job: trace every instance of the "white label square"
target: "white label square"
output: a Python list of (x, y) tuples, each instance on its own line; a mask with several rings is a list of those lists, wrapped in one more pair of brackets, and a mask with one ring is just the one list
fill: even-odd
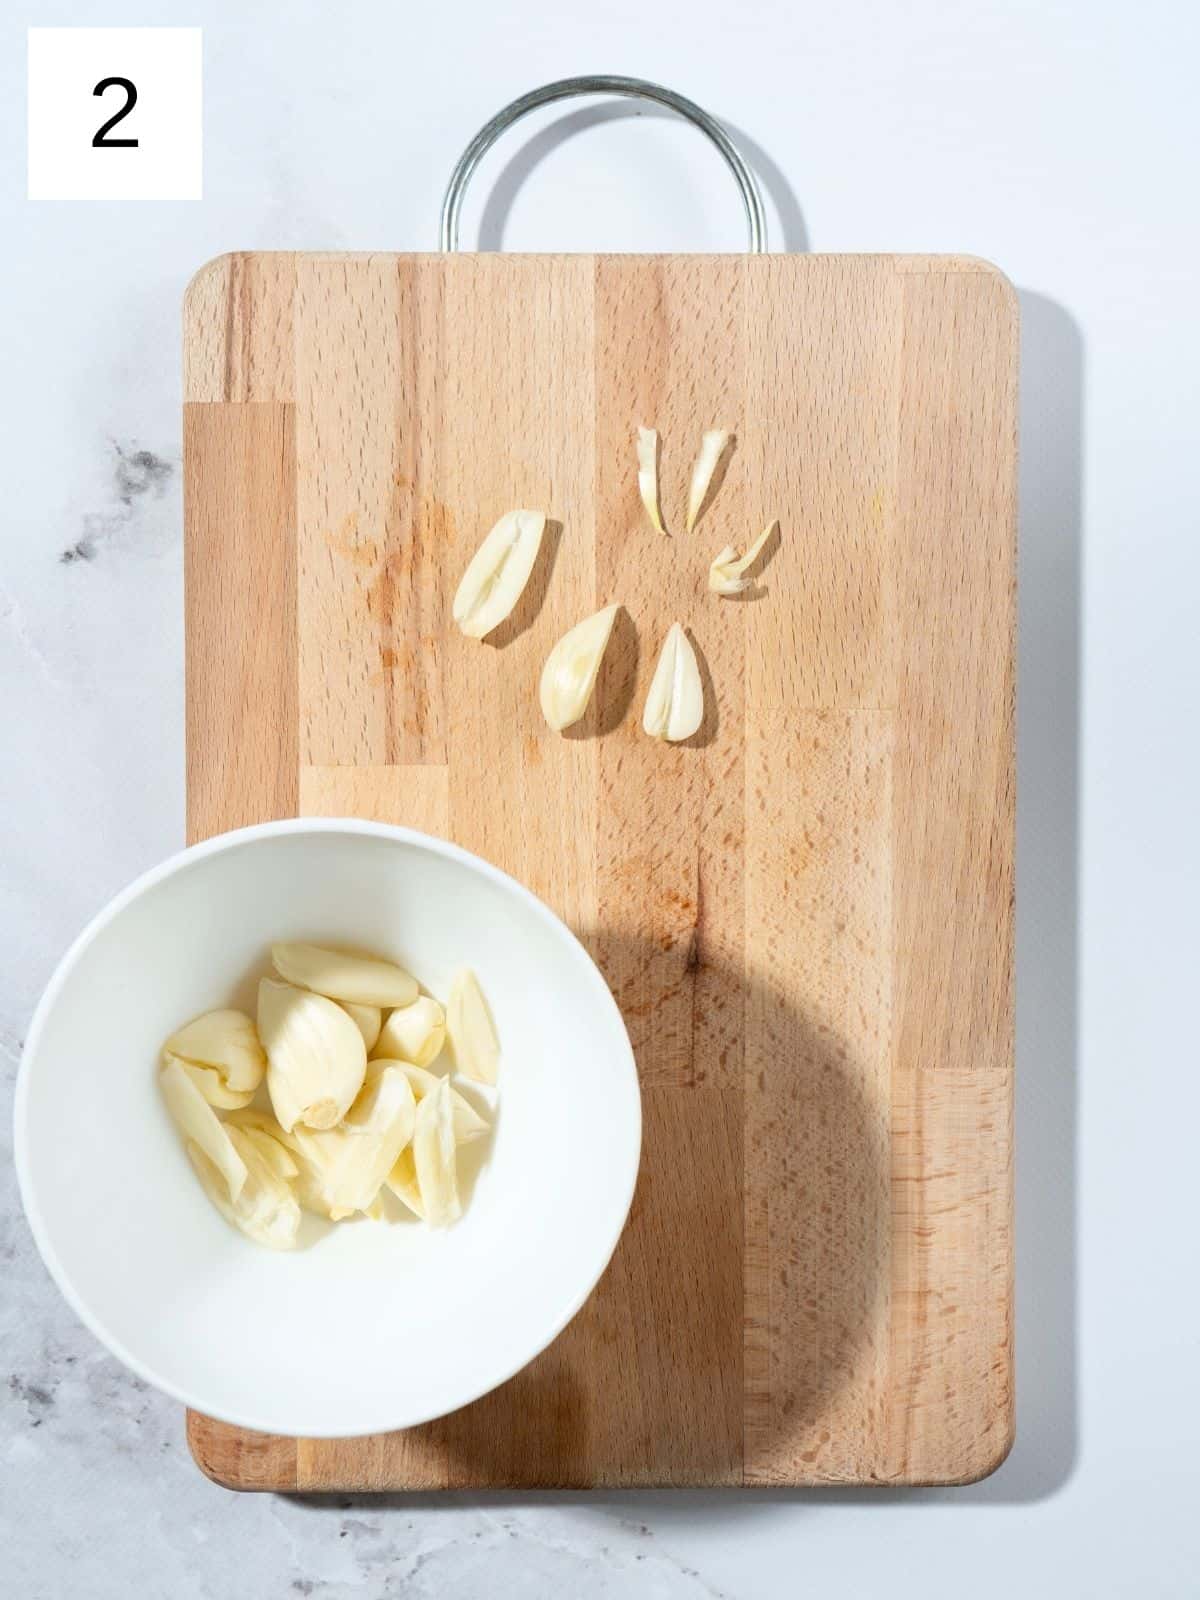
[(36, 200), (136, 199), (199, 200), (202, 196), (202, 29), (146, 28), (29, 28), (28, 33), (28, 198)]

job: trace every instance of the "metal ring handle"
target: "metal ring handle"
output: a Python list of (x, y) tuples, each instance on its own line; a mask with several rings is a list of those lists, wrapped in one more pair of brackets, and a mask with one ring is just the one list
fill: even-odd
[(730, 170), (739, 189), (747, 217), (750, 252), (763, 253), (766, 249), (766, 219), (756, 182), (746, 162), (720, 123), (689, 99), (653, 82), (617, 75), (598, 75), (565, 79), (550, 83), (519, 97), (495, 114), (472, 139), (454, 168), (443, 199), (440, 228), (440, 248), (444, 251), (458, 251), (461, 208), (466, 188), (478, 164), (500, 134), (533, 110), (558, 100), (593, 94), (612, 94), (653, 101), (672, 110), (699, 128), (715, 145)]

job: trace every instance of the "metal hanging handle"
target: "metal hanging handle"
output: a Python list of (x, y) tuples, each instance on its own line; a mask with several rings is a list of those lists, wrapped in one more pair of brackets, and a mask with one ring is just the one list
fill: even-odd
[(691, 100), (654, 82), (617, 75), (597, 75), (564, 79), (544, 85), (512, 101), (485, 123), (468, 145), (453, 170), (444, 195), (440, 227), (440, 249), (450, 252), (458, 251), (461, 210), (466, 188), (481, 159), (503, 132), (535, 109), (558, 100), (594, 94), (610, 94), (652, 101), (670, 109), (699, 128), (717, 148), (733, 176), (742, 199), (748, 224), (750, 253), (763, 253), (766, 249), (766, 218), (757, 185), (748, 165), (722, 125)]

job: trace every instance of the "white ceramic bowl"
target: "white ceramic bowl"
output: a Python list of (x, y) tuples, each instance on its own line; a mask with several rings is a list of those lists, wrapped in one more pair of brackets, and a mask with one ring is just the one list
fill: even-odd
[[(597, 968), (567, 927), (521, 885), (462, 849), (408, 830), (349, 820), (274, 823), (227, 834), (180, 854), (133, 883), (94, 920), (64, 957), (37, 1009), (24, 1052), (16, 1093), (16, 1162), (24, 1204), (41, 1254), (67, 1300), (103, 1343), (142, 1378), (206, 1414), (262, 1431), (311, 1436), (347, 1436), (416, 1425), (464, 1405), (505, 1381), (543, 1349), (576, 1313), (605, 1269), (626, 1219), (638, 1168), (642, 1114), (635, 1065), (619, 1010)], [(464, 1218), (449, 1230), (363, 1220), (330, 1227), (306, 1248), (280, 1254), (255, 1245), (224, 1223), (199, 1187), (155, 1085), (160, 1042), (174, 1027), (207, 1008), (250, 1001), (270, 941), (282, 938), (352, 944), (396, 956), (440, 996), (458, 965), (473, 966), (493, 1009), (502, 1047), (498, 1118)]]

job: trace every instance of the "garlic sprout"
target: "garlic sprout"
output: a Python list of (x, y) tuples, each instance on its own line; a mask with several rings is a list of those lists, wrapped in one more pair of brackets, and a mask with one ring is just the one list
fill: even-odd
[(728, 545), (721, 550), (709, 566), (709, 589), (720, 595), (729, 596), (741, 593), (749, 587), (751, 581), (743, 576), (753, 564), (778, 526), (776, 520), (769, 523), (751, 545), (744, 555), (739, 557), (734, 546)]
[(691, 480), (686, 527), (691, 532), (705, 507), (713, 477), (726, 446), (732, 438), (732, 433), (726, 430), (711, 430), (704, 433), (699, 454), (694, 466)]

